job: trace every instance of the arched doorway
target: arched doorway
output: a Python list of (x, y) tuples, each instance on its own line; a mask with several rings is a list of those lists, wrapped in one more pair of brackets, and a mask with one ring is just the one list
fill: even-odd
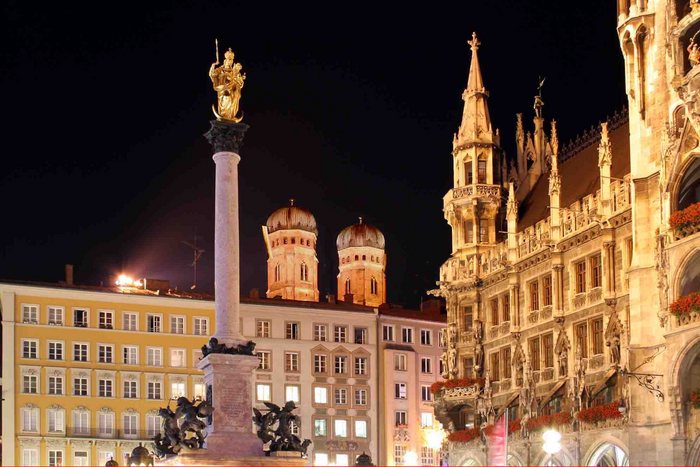
[(615, 467), (622, 466), (626, 467), (629, 466), (629, 457), (626, 451), (622, 448), (612, 443), (604, 443), (593, 453), (587, 465), (592, 466)]

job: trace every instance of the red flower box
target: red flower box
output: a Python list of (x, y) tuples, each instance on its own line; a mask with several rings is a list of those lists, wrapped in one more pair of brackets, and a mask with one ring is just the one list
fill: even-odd
[(670, 217), (669, 221), (670, 225), (673, 229), (679, 229), (690, 226), (700, 224), (700, 201), (682, 210), (674, 212)]
[(440, 381), (436, 382), (431, 385), (431, 393), (436, 394), (444, 388), (451, 389), (461, 387), (468, 387), (476, 385), (482, 385), (484, 381), (483, 378), (466, 378), (464, 379), (452, 379), (444, 381)]
[(551, 415), (544, 415), (528, 420), (526, 424), (528, 431), (536, 431), (546, 427), (564, 425), (570, 423), (572, 418), (570, 412), (559, 412)]
[(693, 292), (685, 296), (679, 298), (669, 305), (669, 312), (678, 317), (689, 314), (692, 312), (700, 313), (700, 292)]
[(612, 419), (622, 418), (622, 414), (618, 409), (618, 402), (614, 402), (609, 404), (601, 405), (581, 410), (577, 415), (578, 420), (588, 423), (594, 423), (605, 420)]
[(471, 428), (473, 429), (462, 430), (453, 432), (448, 435), (448, 440), (452, 442), (460, 442), (465, 443), (471, 441), (479, 436), (479, 432), (477, 428)]

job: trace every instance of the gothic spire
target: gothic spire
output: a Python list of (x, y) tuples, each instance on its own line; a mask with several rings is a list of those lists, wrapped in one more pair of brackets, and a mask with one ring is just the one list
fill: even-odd
[(481, 44), (477, 37), (476, 33), (473, 32), (472, 39), (468, 42), (471, 47), (472, 54), (469, 74), (467, 86), (463, 93), (464, 107), (462, 120), (454, 146), (475, 142), (494, 143), (497, 139), (492, 129), (487, 102), (488, 93), (484, 85), (478, 58), (478, 49)]

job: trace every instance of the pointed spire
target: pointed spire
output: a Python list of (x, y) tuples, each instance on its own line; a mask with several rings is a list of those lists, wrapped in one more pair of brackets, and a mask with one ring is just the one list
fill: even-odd
[(484, 85), (477, 52), (481, 44), (474, 32), (471, 39), (473, 40), (468, 41), (472, 52), (470, 68), (467, 86), (463, 93), (462, 97), (465, 102), (461, 124), (458, 132), (456, 141), (453, 143), (455, 147), (461, 145), (473, 142), (492, 143), (496, 144), (497, 138), (493, 131), (486, 99), (488, 95)]
[(561, 180), (558, 170), (558, 154), (559, 144), (556, 126), (556, 121), (552, 119), (551, 126), (551, 134), (550, 145), (552, 149), (551, 162), (551, 166), (549, 178), (549, 196), (560, 194)]
[(507, 217), (512, 218), (510, 217), (517, 218), (517, 201), (515, 195), (515, 188), (514, 183), (510, 182), (509, 185), (509, 191), (507, 203)]
[(556, 120), (551, 120), (551, 130), (550, 143), (552, 150), (552, 156), (553, 154), (552, 160), (553, 160), (552, 164), (553, 170), (557, 163), (556, 161), (556, 157), (553, 157), (558, 155), (559, 145), (558, 134), (557, 136)]
[(600, 143), (598, 148), (599, 156), (599, 167), (602, 167), (604, 165), (611, 165), (612, 151), (611, 147), (611, 143), (609, 139), (608, 128), (608, 123), (604, 121), (601, 125), (601, 138)]

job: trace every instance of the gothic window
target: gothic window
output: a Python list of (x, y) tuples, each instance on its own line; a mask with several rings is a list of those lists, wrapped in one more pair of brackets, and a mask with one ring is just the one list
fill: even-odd
[(591, 268), (591, 287), (593, 288), (602, 286), (602, 266), (601, 255), (599, 254), (594, 256), (590, 258)]
[(308, 281), (308, 267), (305, 262), (302, 262), (300, 266), (300, 277), (302, 281)]
[(466, 176), (465, 178), (466, 180), (466, 184), (468, 184), (469, 185), (473, 183), (473, 177), (472, 162), (468, 161), (464, 163), (464, 167)]
[(486, 160), (478, 160), (478, 170), (477, 174), (478, 178), (478, 182), (479, 184), (483, 184), (487, 183), (486, 162)]
[(349, 278), (347, 278), (345, 282), (345, 292), (346, 294), (350, 294), (351, 292), (351, 283)]
[(495, 298), (491, 300), (490, 305), (491, 317), (492, 325), (496, 325), (499, 324), (499, 319), (498, 300), (499, 299)]
[(486, 219), (480, 219), (479, 222), (479, 243), (487, 243), (488, 241), (488, 220)]
[(552, 276), (547, 274), (542, 280), (542, 296), (543, 306), (552, 306)]
[(281, 268), (280, 264), (276, 264), (274, 270), (274, 278), (275, 282), (276, 282), (280, 281), (281, 275)]
[(465, 221), (464, 224), (464, 242), (467, 243), (473, 243), (473, 225), (471, 221)]
[(530, 299), (530, 310), (533, 311), (539, 310), (539, 285), (537, 280), (533, 280), (529, 285)]
[(510, 319), (510, 298), (509, 293), (505, 293), (502, 297), (502, 320), (505, 321), (509, 321)]
[(531, 367), (533, 371), (539, 371), (541, 366), (540, 361), (540, 341), (539, 337), (537, 337), (529, 340), (530, 360)]
[(370, 282), (370, 290), (371, 294), (376, 295), (377, 293), (377, 280), (373, 277), (371, 277)]
[(510, 379), (512, 375), (511, 372), (511, 347), (506, 347), (501, 350), (501, 360), (503, 363), (503, 379)]
[(682, 210), (696, 203), (700, 202), (700, 158), (696, 157), (686, 170), (679, 184), (677, 209)]

